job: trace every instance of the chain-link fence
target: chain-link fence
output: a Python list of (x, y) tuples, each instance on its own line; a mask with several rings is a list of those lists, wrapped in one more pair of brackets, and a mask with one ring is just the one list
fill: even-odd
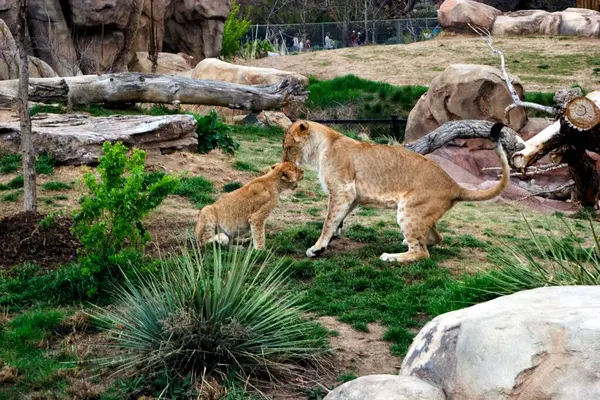
[(326, 48), (326, 35), (332, 40), (333, 48), (347, 47), (356, 44), (391, 44), (410, 43), (430, 39), (437, 35), (440, 30), (437, 18), (421, 18), (416, 19), (379, 20), (346, 22), (275, 25), (253, 25), (246, 38), (247, 42), (258, 40), (268, 40), (282, 53), (298, 51), (298, 47), (294, 45), (294, 37), (298, 38), (298, 43), (302, 42), (302, 50), (307, 50), (306, 41), (310, 39), (310, 50), (320, 50)]

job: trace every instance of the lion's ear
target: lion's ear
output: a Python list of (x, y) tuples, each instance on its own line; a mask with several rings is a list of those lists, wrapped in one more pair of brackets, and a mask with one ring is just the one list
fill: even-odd
[(308, 135), (309, 131), (309, 127), (308, 122), (304, 121), (303, 121), (299, 123), (297, 128), (296, 135), (294, 135), (294, 139), (296, 142), (300, 142), (302, 137), (304, 137)]
[(280, 163), (276, 163), (272, 165), (271, 166), (270, 168), (272, 169), (275, 169), (279, 164)]
[(306, 121), (302, 121), (299, 125), (298, 129), (302, 132), (308, 131), (309, 127), (307, 122)]

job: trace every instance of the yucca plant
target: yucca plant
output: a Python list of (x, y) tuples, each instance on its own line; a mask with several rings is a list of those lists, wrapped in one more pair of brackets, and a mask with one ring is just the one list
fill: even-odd
[(327, 342), (318, 326), (302, 318), (303, 309), (298, 295), (285, 290), (288, 269), (269, 254), (234, 250), (225, 253), (218, 247), (203, 255), (194, 244), (191, 250), (183, 249), (180, 256), (161, 260), (161, 271), (155, 275), (137, 275), (116, 288), (115, 293), (118, 307), (114, 310), (97, 308), (93, 315), (123, 351), (119, 357), (102, 361), (102, 366), (111, 366), (115, 372), (127, 372), (143, 374), (147, 377), (165, 373), (181, 377), (197, 374), (225, 377), (235, 375), (240, 379), (284, 377), (294, 373), (300, 364), (317, 360), (327, 352)]
[(525, 220), (533, 243), (533, 247), (503, 245), (501, 249), (494, 254), (494, 261), (503, 267), (499, 270), (490, 272), (489, 277), (492, 285), (484, 290), (501, 295), (513, 293), (524, 290), (547, 286), (590, 285), (600, 285), (600, 240), (590, 219), (589, 223), (594, 241), (594, 245), (590, 248), (585, 248), (577, 238), (568, 224), (563, 220), (567, 233), (566, 237), (560, 238), (545, 235), (541, 236), (534, 232), (527, 220)]

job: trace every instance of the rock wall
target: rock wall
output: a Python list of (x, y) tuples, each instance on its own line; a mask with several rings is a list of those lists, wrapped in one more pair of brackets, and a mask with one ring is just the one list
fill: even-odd
[(576, 7), (576, 0), (475, 0), (475, 1), (489, 5), (504, 12), (522, 10), (543, 10), (552, 12), (564, 10), (569, 7)]
[[(230, 10), (229, 0), (29, 0), (28, 14), (30, 55), (37, 57), (46, 63), (60, 76), (70, 76), (103, 72), (126, 72), (128, 63), (138, 51), (147, 51), (152, 26), (151, 19), (152, 14), (159, 48), (175, 53), (182, 52), (190, 55), (196, 63), (207, 57), (217, 57), (220, 52), (224, 22)], [(0, 0), (0, 17), (11, 32), (15, 33), (17, 0)], [(5, 33), (0, 33), (1, 40)]]

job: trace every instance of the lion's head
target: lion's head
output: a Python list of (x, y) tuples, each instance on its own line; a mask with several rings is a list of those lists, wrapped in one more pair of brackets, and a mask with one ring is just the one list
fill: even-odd
[(281, 188), (286, 189), (294, 190), (298, 187), (298, 182), (304, 178), (304, 171), (295, 164), (290, 162), (283, 162), (272, 165), (272, 169), (276, 170), (279, 175), (280, 179)]
[(292, 124), (287, 130), (284, 136), (283, 143), (283, 154), (282, 161), (294, 163), (298, 165), (305, 162), (305, 148), (308, 144), (310, 131), (308, 121), (299, 120)]

